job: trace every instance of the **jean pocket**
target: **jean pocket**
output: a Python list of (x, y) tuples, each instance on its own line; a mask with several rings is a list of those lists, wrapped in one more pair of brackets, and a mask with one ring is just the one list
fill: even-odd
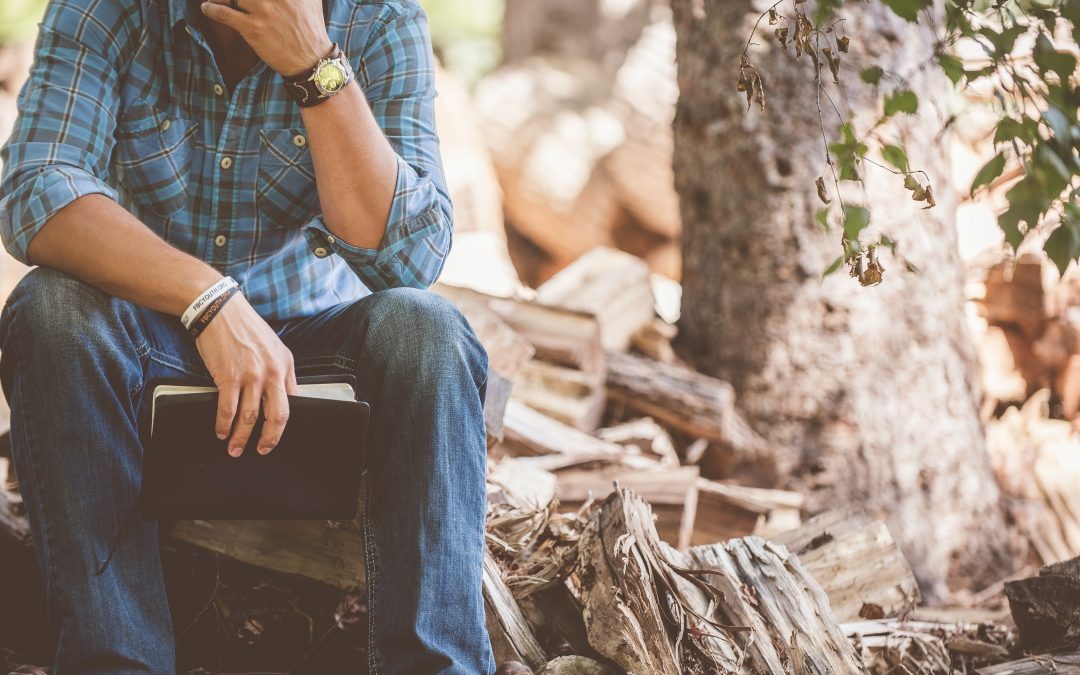
[(173, 216), (188, 204), (188, 189), (193, 150), (193, 139), (198, 126), (196, 122), (160, 110), (151, 104), (140, 101), (131, 106), (118, 121), (116, 136), (117, 166), (120, 180), (126, 191), (137, 204), (160, 216)]
[(282, 128), (278, 129), (261, 129), (256, 191), (255, 198), (260, 227), (284, 229), (297, 227), (317, 215), (320, 209), (314, 167), (304, 130), (300, 128)]

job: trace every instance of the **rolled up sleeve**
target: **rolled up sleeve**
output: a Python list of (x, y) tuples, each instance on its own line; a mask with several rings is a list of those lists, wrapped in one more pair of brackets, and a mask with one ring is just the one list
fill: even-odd
[(97, 193), (118, 200), (118, 192), (105, 181), (113, 145), (117, 100), (117, 71), (113, 59), (104, 55), (114, 47), (116, 35), (104, 21), (85, 22), (85, 11), (63, 0), (53, 0), (43, 19), (36, 44), (33, 68), (17, 99), (19, 113), (11, 135), (0, 150), (0, 233), (5, 249), (20, 262), (32, 265), (27, 252), (31, 240), (57, 212), (81, 196)]
[(434, 283), (442, 269), (451, 244), (453, 221), (452, 204), (448, 193), (434, 118), (435, 68), (426, 17), (422, 9), (414, 5), (405, 10), (399, 9), (376, 30), (360, 58), (353, 58), (353, 69), (366, 74), (365, 94), (374, 116), (397, 155), (397, 179), (394, 195), (382, 240), (377, 248), (363, 248), (348, 244), (333, 236), (320, 215), (306, 223), (303, 229), (311, 249), (318, 254), (320, 249), (340, 255), (371, 291), (404, 286), (425, 288)]

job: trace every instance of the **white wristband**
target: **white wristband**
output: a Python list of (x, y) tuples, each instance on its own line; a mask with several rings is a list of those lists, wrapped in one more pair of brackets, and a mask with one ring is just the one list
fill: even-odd
[(212, 302), (220, 295), (230, 288), (239, 285), (231, 276), (226, 276), (220, 280), (196, 298), (183, 313), (181, 317), (181, 321), (186, 330), (190, 328), (190, 324), (208, 304)]

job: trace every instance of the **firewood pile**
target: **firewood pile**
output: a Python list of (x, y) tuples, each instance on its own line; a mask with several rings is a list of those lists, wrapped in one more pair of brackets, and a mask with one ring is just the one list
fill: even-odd
[(1030, 544), (1036, 560), (1045, 564), (1067, 559), (1080, 551), (1080, 438), (1080, 291), (1080, 279), (1074, 269), (1062, 278), (1043, 254), (1025, 253), (1014, 260), (996, 259), (989, 265), (975, 261), (969, 273), (968, 293), (976, 316), (973, 322), (978, 340), (984, 395), (982, 415), (987, 425), (988, 446), (1013, 519)]
[[(673, 329), (655, 316), (650, 275), (642, 260), (614, 249), (596, 248), (556, 274), (530, 297), (500, 297), (458, 287), (437, 286), (470, 320), (489, 353), (490, 371), (485, 416), (489, 439), (488, 514), (484, 589), (490, 635), (499, 662), (517, 660), (542, 673), (877, 673), (1029, 672), (996, 665), (1034, 652), (1065, 669), (1076, 654), (1058, 653), (1080, 640), (1080, 561), (1048, 567), (1032, 578), (1005, 583), (1018, 631), (998, 622), (939, 622), (915, 616), (919, 592), (915, 577), (884, 523), (850, 507), (801, 522), (802, 495), (711, 479), (723, 454), (764, 455), (770, 451), (736, 411), (733, 388), (680, 362), (669, 342)], [(296, 578), (360, 598), (364, 582), (360, 530), (356, 522), (273, 521), (177, 522), (170, 535), (173, 544), (238, 561), (277, 576), (281, 588)], [(0, 490), (0, 530), (29, 545), (28, 529), (15, 492)], [(1023, 422), (1051, 423), (1029, 407), (1017, 412)], [(247, 622), (243, 639), (256, 644), (264, 631), (251, 629)]]

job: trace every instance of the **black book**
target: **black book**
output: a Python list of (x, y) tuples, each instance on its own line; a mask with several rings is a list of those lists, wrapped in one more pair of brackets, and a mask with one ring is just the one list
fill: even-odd
[(267, 455), (259, 455), (256, 449), (264, 420), (261, 412), (242, 455), (238, 459), (227, 454), (227, 440), (218, 439), (214, 430), (218, 390), (204, 380), (160, 377), (148, 383), (149, 400), (144, 403), (138, 427), (144, 450), (142, 484), (139, 507), (144, 517), (160, 519), (351, 519), (357, 516), (370, 406), (358, 397), (355, 376), (343, 374), (297, 377), (300, 395), (289, 395), (290, 416), (279, 444)]

